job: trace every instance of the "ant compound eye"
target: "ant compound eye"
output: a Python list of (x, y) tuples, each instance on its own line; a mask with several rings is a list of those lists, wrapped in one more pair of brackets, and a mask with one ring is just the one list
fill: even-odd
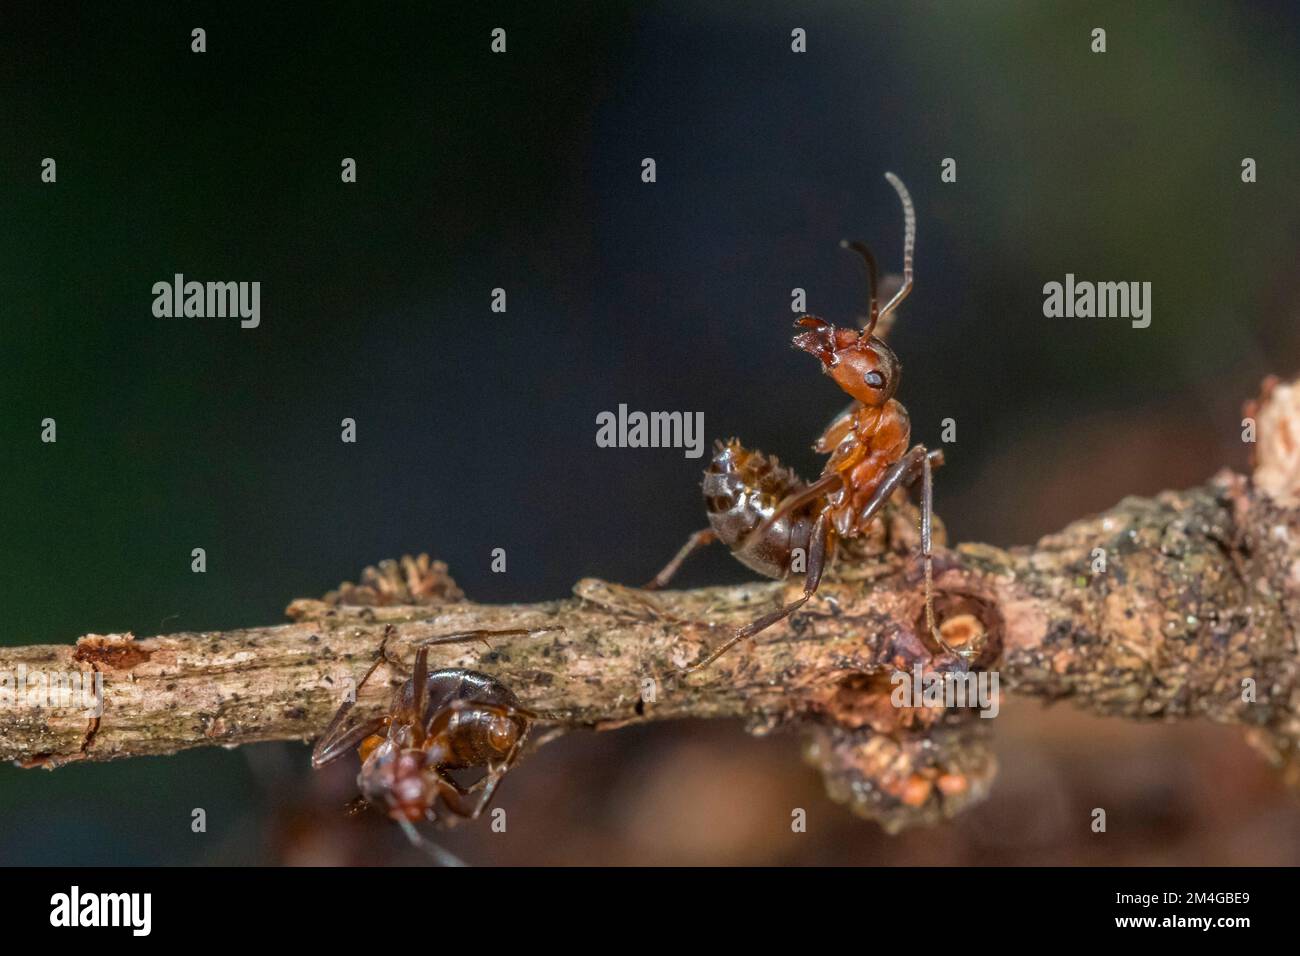
[(867, 386), (878, 389), (884, 386), (885, 381), (884, 376), (879, 372), (874, 370), (867, 373), (864, 377), (864, 382)]

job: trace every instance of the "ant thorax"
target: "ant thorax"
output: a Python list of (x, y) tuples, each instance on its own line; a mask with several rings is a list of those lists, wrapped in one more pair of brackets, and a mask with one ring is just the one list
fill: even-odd
[(818, 447), (834, 447), (822, 475), (838, 475), (842, 484), (827, 497), (831, 510), (831, 522), (841, 539), (865, 534), (876, 515), (863, 519), (866, 507), (884, 479), (888, 468), (906, 453), (910, 439), (910, 420), (905, 408), (899, 401), (892, 399), (879, 408), (856, 403), (847, 419), (837, 419), (818, 442)]

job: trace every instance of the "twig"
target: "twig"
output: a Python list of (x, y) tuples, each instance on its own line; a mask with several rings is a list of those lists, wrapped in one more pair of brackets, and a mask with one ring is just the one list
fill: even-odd
[[(86, 635), (75, 644), (0, 649), (0, 756), (32, 767), (173, 752), (193, 746), (311, 738), (321, 731), (390, 632), (389, 653), (409, 667), (417, 643), (434, 636), (476, 629), (563, 628), (530, 636), (435, 648), (430, 663), (483, 670), (508, 684), (529, 708), (556, 716), (558, 729), (608, 729), (632, 723), (689, 716), (743, 718), (754, 733), (793, 725), (807, 734), (807, 757), (824, 771), (831, 794), (890, 829), (945, 819), (986, 794), (995, 770), (984, 721), (972, 707), (894, 707), (890, 676), (922, 665), (959, 675), (967, 669), (999, 674), (1001, 690), (1048, 700), (1066, 699), (1094, 713), (1145, 720), (1195, 717), (1250, 727), (1252, 740), (1294, 779), (1299, 778), (1300, 696), (1296, 634), (1300, 621), (1300, 443), (1300, 387), (1269, 385), (1253, 412), (1260, 428), (1255, 481), (1224, 471), (1203, 487), (1123, 502), (1024, 549), (967, 544), (938, 553), (936, 605), (950, 643), (961, 644), (964, 660), (938, 659), (925, 643), (912, 507), (899, 501), (887, 517), (878, 555), (831, 578), (803, 611), (688, 678), (679, 673), (728, 632), (790, 596), (794, 581), (650, 593), (592, 579), (580, 581), (569, 599), (529, 605), (484, 605), (464, 601), (442, 566), (422, 558), (388, 562), (321, 601), (294, 601), (291, 624), (214, 633), (181, 633), (136, 641), (129, 635)], [(103, 674), (103, 717), (40, 699), (40, 675)], [(403, 672), (383, 664), (357, 705), (358, 716), (377, 711)]]

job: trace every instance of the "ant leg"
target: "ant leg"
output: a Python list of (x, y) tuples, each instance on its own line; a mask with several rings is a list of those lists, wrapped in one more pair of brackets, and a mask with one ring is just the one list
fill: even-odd
[[(490, 804), (501, 781), (517, 760), (527, 735), (525, 733), (518, 741), (506, 757), (499, 764), (490, 767), (484, 776), (468, 787), (461, 786), (443, 770), (437, 769), (437, 781), (444, 805), (458, 816), (475, 821)], [(469, 799), (474, 793), (479, 793), (476, 800)]]
[(884, 477), (856, 519), (857, 526), (861, 528), (874, 517), (896, 489), (901, 485), (912, 481), (923, 460), (928, 464), (933, 462), (933, 467), (944, 465), (944, 453), (942, 449), (927, 451), (924, 446), (919, 445), (914, 447), (901, 459), (887, 470)]
[(680, 568), (687, 558), (697, 551), (717, 541), (717, 536), (711, 527), (693, 533), (678, 552), (651, 581), (643, 586), (643, 590), (657, 590), (665, 587)]
[(376, 732), (388, 723), (388, 717), (378, 717), (347, 730), (343, 729), (346, 718), (355, 705), (358, 695), (380, 664), (386, 660), (386, 645), (393, 630), (390, 626), (387, 630), (378, 655), (352, 693), (351, 698), (345, 700), (313, 748), (312, 759), (313, 768), (318, 769), (339, 757), (366, 737)]
[[(459, 816), (471, 820), (476, 820), (487, 808), (493, 799), (495, 791), (513, 762), (513, 756), (508, 763), (487, 771), (484, 776), (467, 788), (457, 786), (454, 801), (444, 792), (443, 801), (446, 806)], [(468, 798), (477, 793), (477, 798), (471, 802)]]
[(418, 648), (410, 681), (411, 692), (409, 704), (409, 709), (404, 708), (394, 715), (399, 723), (411, 725), (412, 730), (412, 744), (416, 747), (422, 746), (425, 736), (419, 724), (419, 718), (423, 711), (427, 686), (429, 643), (422, 643)]
[(932, 468), (944, 462), (943, 450), (928, 451), (923, 445), (916, 445), (889, 470), (858, 517), (859, 528), (874, 517), (896, 488), (910, 478), (919, 466), (922, 476), (921, 527), (921, 546), (925, 578), (925, 606), (927, 626), (939, 646), (948, 653), (955, 653), (938, 632), (933, 609), (933, 571), (932, 538), (933, 487)]
[(531, 721), (545, 723), (561, 723), (565, 721), (568, 715), (564, 712), (548, 711), (539, 711), (516, 705), (511, 708), (514, 714), (521, 716)]
[(828, 556), (833, 549), (833, 534), (827, 512), (823, 511), (817, 519), (811, 532), (810, 549), (803, 593), (800, 598), (738, 630), (717, 648), (708, 654), (703, 660), (684, 668), (686, 674), (707, 666), (716, 660), (737, 643), (756, 634), (787, 617), (805, 603), (817, 590)]
[(470, 788), (471, 792), (482, 788), (478, 801), (469, 817), (472, 820), (477, 819), (490, 804), (498, 786), (513, 762), (513, 755), (506, 764), (494, 770), (490, 770), (484, 777)]
[(409, 819), (399, 818), (397, 822), (412, 844), (436, 860), (439, 865), (449, 867), (462, 867), (467, 865), (453, 854), (419, 834), (414, 825)]
[(449, 635), (440, 636), (421, 641), (418, 646), (423, 649), (428, 647), (456, 643), (461, 643), (476, 640), (485, 640), (490, 636), (523, 636), (551, 632), (562, 631), (566, 628), (559, 626), (547, 626), (549, 627), (497, 629), (478, 629), (454, 633)]
[[(473, 820), (482, 812), (481, 800), (470, 800), (472, 789), (461, 786), (442, 769), (434, 766), (432, 781), (438, 790), (442, 805), (451, 813), (463, 819)], [(448, 825), (454, 821), (447, 820)]]
[(932, 517), (933, 507), (933, 494), (932, 455), (938, 454), (936, 461), (942, 462), (942, 451), (925, 455), (922, 462), (921, 541), (924, 569), (924, 597), (927, 627), (942, 649), (950, 655), (956, 655), (954, 651), (941, 635), (936, 625), (933, 603)]
[(430, 714), (427, 721), (421, 723), (419, 730), (421, 741), (426, 740), (446, 734), (454, 717), (460, 712), (471, 705), (466, 701), (453, 699), (451, 702)]
[[(318, 769), (332, 762), (353, 748), (366, 738), (381, 731), (389, 722), (389, 718), (384, 715), (362, 723), (340, 734), (331, 726), (326, 736), (321, 738), (313, 749), (312, 762), (313, 769)], [(344, 705), (350, 710), (351, 703)]]
[[(462, 786), (441, 767), (433, 766), (428, 771), (429, 782), (437, 789), (442, 806), (457, 817), (469, 820), (477, 819), (485, 808), (500, 780), (504, 775), (504, 769), (490, 770), (482, 778), (469, 787)], [(484, 794), (471, 799), (489, 780), (491, 781)], [(434, 820), (438, 818), (430, 811), (429, 819)], [(454, 821), (446, 820), (449, 825)]]
[(843, 482), (839, 472), (824, 475), (816, 481), (789, 495), (781, 501), (770, 515), (750, 534), (759, 535), (781, 518), (801, 506), (817, 499), (839, 487)]
[(901, 459), (888, 469), (870, 498), (857, 517), (856, 523), (859, 528), (863, 527), (875, 516), (898, 487), (908, 481), (914, 471), (928, 455), (924, 446), (917, 445), (907, 452)]

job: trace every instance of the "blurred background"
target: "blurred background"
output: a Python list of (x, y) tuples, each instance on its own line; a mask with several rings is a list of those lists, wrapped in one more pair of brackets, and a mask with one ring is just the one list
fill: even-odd
[[(1239, 408), (1266, 373), (1300, 368), (1300, 198), (1297, 72), (1300, 7), (1281, 3), (619, 3), (457, 7), (416, 3), (274, 11), (263, 4), (55, 5), (7, 2), (0, 10), (0, 590), (5, 645), (70, 642), (86, 631), (150, 634), (277, 623), (290, 598), (319, 595), (380, 559), (429, 550), (477, 601), (561, 598), (582, 575), (641, 583), (702, 523), (698, 462), (673, 449), (597, 449), (595, 415), (613, 409), (704, 411), (709, 438), (738, 435), (812, 475), (821, 464), (808, 445), (844, 402), (807, 356), (789, 349), (791, 288), (807, 289), (809, 311), (845, 323), (861, 309), (859, 264), (836, 247), (843, 236), (869, 241), (888, 270), (900, 267), (901, 217), (885, 169), (904, 177), (918, 206), (917, 285), (893, 334), (916, 440), (936, 444), (944, 417), (958, 422), (936, 497), (953, 539), (1022, 545), (1125, 496), (1199, 484), (1220, 466), (1246, 467)], [(473, 864), (1300, 864), (1300, 808), (1232, 727), (1124, 723), (1009, 699), (996, 723), (1001, 775), (988, 802), (948, 826), (890, 837), (829, 801), (791, 736), (750, 739), (738, 723), (679, 723), (572, 735), (529, 756), (501, 787), (509, 832), (474, 823), (446, 835), (445, 845)], [(379, 816), (345, 817), (356, 765), (313, 774), (305, 745), (271, 744), (38, 772), (0, 766), (0, 864), (259, 864), (424, 862)], [(242, 331), (236, 319), (153, 318), (151, 285), (179, 271), (191, 279), (261, 281), (261, 327)], [(1152, 282), (1153, 322), (1044, 318), (1042, 285), (1065, 277)], [(750, 574), (720, 549), (687, 566), (681, 585), (743, 581)], [(1090, 808), (1108, 808), (1108, 834), (1090, 833)], [(790, 833), (790, 808), (808, 810), (808, 833)], [(58, 444), (38, 441), (42, 418), (57, 419)], [(207, 549), (207, 574), (190, 573), (191, 548)], [(190, 832), (191, 808), (207, 809), (208, 833)], [(507, 29), (507, 54), (489, 52), (492, 28)], [(45, 156), (57, 159), (58, 184), (39, 182)], [(492, 288), (507, 289), (507, 314), (489, 311)], [(339, 441), (342, 418), (357, 419), (357, 444)], [(358, 182), (340, 183), (342, 158), (357, 159)], [(190, 52), (192, 28), (207, 30), (207, 53)], [(1090, 52), (1092, 28), (1107, 30), (1107, 53)], [(1241, 182), (1242, 158), (1257, 160), (1258, 183)], [(807, 54), (791, 53), (792, 29), (807, 30)], [(496, 547), (507, 550), (508, 574), (488, 569)], [(657, 160), (657, 183), (640, 181), (642, 158)], [(940, 182), (945, 157), (957, 159), (957, 183)]]

